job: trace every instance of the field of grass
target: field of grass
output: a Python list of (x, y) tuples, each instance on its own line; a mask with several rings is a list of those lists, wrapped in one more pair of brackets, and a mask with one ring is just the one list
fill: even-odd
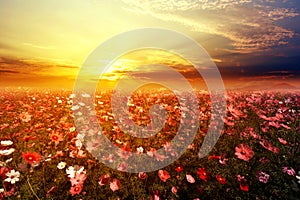
[[(112, 156), (108, 153), (105, 159), (116, 164), (119, 171), (110, 168), (99, 161), (86, 149), (82, 134), (78, 133), (73, 118), (86, 113), (80, 113), (80, 108), (86, 106), (83, 102), (73, 106), (73, 96), (71, 91), (46, 91), (1, 89), (0, 94), (0, 199), (153, 199), (287, 199), (299, 199), (300, 183), (300, 93), (289, 93), (255, 92), (251, 93), (231, 92), (227, 94), (227, 111), (224, 128), (218, 141), (208, 156), (201, 159), (198, 153), (210, 123), (211, 112), (209, 95), (205, 93), (197, 93), (200, 115), (198, 131), (194, 140), (181, 157), (173, 163), (159, 170), (151, 172), (129, 173), (125, 172), (128, 164), (117, 162), (119, 158)], [(127, 155), (120, 154), (121, 159), (125, 157), (129, 159), (132, 154), (143, 153), (161, 162), (176, 153), (170, 143), (175, 136), (182, 117), (178, 100), (172, 92), (164, 92), (155, 93), (136, 93), (131, 97), (128, 109), (132, 119), (137, 125), (144, 126), (148, 124), (150, 119), (147, 113), (152, 105), (158, 103), (166, 109), (167, 116), (165, 125), (158, 134), (150, 138), (143, 139), (130, 136), (123, 132), (114, 122), (114, 116), (111, 111), (110, 104), (111, 93), (100, 93), (95, 96), (95, 107), (98, 121), (105, 135), (117, 147), (127, 151)], [(160, 148), (168, 149), (169, 155), (160, 155), (155, 151)], [(94, 142), (91, 147), (101, 150), (101, 142)], [(84, 94), (81, 98), (91, 98)], [(185, 109), (191, 109), (187, 104)]]

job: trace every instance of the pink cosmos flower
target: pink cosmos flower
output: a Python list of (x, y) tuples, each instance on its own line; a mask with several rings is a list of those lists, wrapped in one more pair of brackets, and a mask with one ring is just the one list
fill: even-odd
[(124, 172), (125, 171), (128, 169), (128, 164), (124, 162), (122, 162), (118, 164), (117, 170), (120, 171)]
[(291, 176), (295, 176), (296, 174), (296, 173), (293, 168), (289, 167), (282, 167), (283, 172), (286, 173)]
[(87, 177), (86, 174), (82, 173), (75, 173), (75, 174), (74, 178), (70, 178), (70, 181), (72, 186), (77, 185), (83, 185), (84, 182)]
[(70, 188), (70, 192), (73, 197), (75, 194), (80, 194), (80, 193), (82, 189), (83, 185), (79, 184), (77, 185), (75, 185)]
[(158, 161), (163, 161), (166, 157), (167, 159), (167, 157), (161, 154), (157, 153), (157, 151), (153, 148), (151, 148), (150, 151), (147, 152), (147, 155), (151, 157), (153, 157)]
[(238, 182), (239, 182), (245, 179), (245, 177), (238, 174), (237, 177)]
[(121, 184), (119, 180), (117, 179), (113, 179), (111, 183), (110, 184), (110, 189), (114, 192), (120, 189)]
[(178, 190), (176, 186), (174, 186), (171, 188), (171, 192), (174, 194), (176, 194)]
[(280, 125), (285, 128), (289, 130), (292, 129), (290, 127), (286, 125), (281, 123)]
[(153, 192), (153, 196), (151, 196), (150, 200), (161, 200), (160, 195), (159, 197), (159, 192), (160, 191), (156, 190)]
[(22, 122), (29, 122), (31, 120), (31, 116), (32, 115), (28, 114), (28, 112), (24, 112), (20, 114), (20, 118)]
[(226, 163), (228, 159), (224, 157), (222, 157), (219, 159), (219, 163), (225, 165), (226, 165)]
[(278, 137), (278, 141), (283, 144), (286, 145), (288, 144), (288, 142), (282, 138)]
[(195, 179), (190, 175), (186, 175), (186, 178), (189, 183), (195, 183)]
[(278, 154), (279, 153), (279, 149), (271, 144), (268, 140), (263, 139), (263, 140), (259, 142), (264, 148), (274, 153)]
[(248, 161), (253, 157), (254, 153), (253, 150), (247, 145), (242, 144), (238, 145), (235, 149), (236, 153), (235, 151), (235, 155), (240, 159), (245, 160), (243, 161)]
[(260, 182), (265, 183), (267, 183), (269, 179), (270, 176), (266, 173), (261, 171), (257, 174), (257, 178), (258, 178)]
[(166, 180), (170, 178), (170, 177), (169, 173), (165, 170), (159, 170), (158, 173), (159, 178), (164, 182), (168, 181)]
[(263, 163), (267, 163), (271, 161), (267, 158), (263, 157), (259, 159), (259, 162)]

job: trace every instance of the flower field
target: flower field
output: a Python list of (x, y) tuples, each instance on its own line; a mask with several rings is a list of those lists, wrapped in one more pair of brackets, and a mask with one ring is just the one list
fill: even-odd
[[(124, 172), (128, 166), (124, 163), (118, 163), (117, 170), (113, 170), (99, 161), (88, 151), (82, 141), (83, 137), (77, 130), (73, 118), (86, 113), (79, 113), (80, 108), (86, 106), (83, 102), (75, 105), (73, 103), (74, 94), (70, 91), (59, 91), (51, 90), (39, 91), (31, 89), (1, 89), (0, 94), (0, 199), (157, 199), (299, 199), (300, 183), (300, 93), (292, 92), (288, 93), (262, 92), (227, 92), (227, 112), (222, 133), (217, 143), (208, 156), (201, 158), (198, 153), (210, 124), (211, 108), (210, 99), (208, 94), (204, 92), (197, 92), (200, 115), (198, 131), (194, 140), (180, 158), (170, 165), (159, 170), (151, 172), (130, 173)], [(97, 93), (94, 103), (98, 122), (101, 126), (104, 134), (116, 147), (126, 150), (127, 154), (119, 154), (123, 158), (130, 159), (132, 154), (146, 154), (160, 162), (176, 154), (169, 142), (175, 137), (183, 116), (178, 101), (172, 92), (166, 91), (156, 93), (148, 92), (134, 93), (128, 102), (128, 109), (131, 114), (131, 118), (138, 126), (145, 126), (151, 121), (147, 113), (153, 104), (160, 104), (165, 108), (167, 115), (164, 126), (155, 136), (148, 138), (135, 138), (124, 133), (114, 122), (114, 116), (111, 111), (110, 105), (111, 93), (107, 92)], [(89, 149), (101, 149), (101, 142), (90, 144)], [(108, 155), (105, 159), (112, 163), (117, 162), (118, 158)], [(164, 148), (169, 153), (165, 156), (155, 151), (160, 148)], [(91, 98), (86, 94), (82, 94), (82, 98)], [(190, 109), (187, 104), (185, 109)]]

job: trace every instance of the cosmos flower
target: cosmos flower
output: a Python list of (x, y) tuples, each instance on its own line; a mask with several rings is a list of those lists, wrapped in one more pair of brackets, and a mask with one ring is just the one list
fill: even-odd
[(86, 174), (82, 173), (75, 173), (75, 174), (74, 178), (70, 178), (70, 181), (72, 186), (76, 185), (80, 184), (78, 185), (83, 185), (84, 182), (87, 177)]
[(195, 179), (190, 175), (189, 176), (187, 173), (186, 178), (189, 183), (195, 183)]
[(157, 190), (153, 191), (153, 196), (149, 199), (154, 200), (161, 200), (160, 195), (159, 197), (159, 192), (160, 191)]
[(114, 192), (120, 189), (121, 184), (119, 180), (115, 178), (115, 180), (114, 178), (110, 184), (110, 189)]
[(104, 174), (106, 175), (103, 175), (100, 177), (98, 182), (100, 186), (103, 186), (109, 183), (110, 179), (110, 175), (108, 174)]
[(223, 185), (226, 184), (226, 178), (224, 178), (224, 177), (220, 175), (216, 175), (216, 178), (219, 183)]
[(128, 164), (124, 162), (122, 162), (118, 164), (117, 169), (119, 171), (126, 171), (128, 168)]
[(242, 179), (240, 182), (240, 188), (243, 192), (244, 191), (248, 192), (249, 190), (249, 185), (247, 183), (246, 179)]
[(176, 194), (178, 190), (179, 189), (175, 186), (172, 186), (171, 191), (173, 194)]
[(23, 151), (22, 156), (22, 158), (28, 163), (32, 165), (40, 162), (41, 158), (41, 155), (39, 153), (35, 152), (28, 152), (24, 153)]
[(288, 142), (282, 138), (278, 137), (278, 141), (283, 144), (286, 145), (288, 144)]
[(0, 150), (0, 155), (6, 156), (11, 154), (16, 150), (13, 148), (8, 149)]
[(236, 153), (235, 151), (235, 155), (240, 159), (245, 160), (243, 161), (248, 161), (253, 157), (254, 153), (253, 150), (247, 145), (242, 144), (238, 145), (235, 149)]
[(168, 181), (166, 180), (170, 178), (170, 177), (169, 173), (165, 170), (159, 170), (158, 173), (159, 178), (164, 182)]
[(267, 173), (260, 171), (259, 173), (258, 171), (257, 178), (258, 178), (260, 182), (265, 183), (267, 183), (270, 177)]
[(13, 144), (14, 143), (10, 140), (3, 140), (5, 141), (1, 141), (1, 145), (4, 146), (9, 146)]
[(143, 180), (144, 179), (147, 177), (147, 173), (143, 172), (140, 172), (138, 175), (139, 178)]
[(210, 177), (210, 175), (206, 170), (205, 168), (199, 168), (197, 169), (197, 173), (199, 177), (199, 178), (206, 182)]
[(259, 142), (264, 148), (274, 153), (278, 154), (279, 153), (279, 149), (271, 144), (269, 141), (263, 139), (263, 140)]
[(296, 174), (295, 170), (293, 168), (289, 167), (282, 167), (283, 172), (284, 172), (291, 176), (295, 176)]
[(297, 178), (299, 185), (300, 183), (300, 171), (298, 171), (298, 175), (296, 175), (296, 180)]
[(73, 196), (77, 194), (80, 194), (81, 190), (82, 192), (83, 185), (77, 184), (79, 185), (75, 185), (71, 187), (69, 191), (70, 191), (71, 195)]
[(179, 165), (175, 167), (175, 171), (179, 173), (183, 171), (184, 170), (183, 165)]
[(31, 116), (32, 115), (28, 114), (28, 112), (24, 112), (20, 114), (20, 118), (22, 122), (29, 122), (31, 120)]
[(7, 178), (3, 181), (10, 182), (12, 184), (14, 184), (19, 181), (20, 174), (17, 170), (16, 172), (14, 169), (12, 170), (11, 171), (6, 173)]
[(50, 136), (51, 141), (55, 143), (56, 145), (60, 142), (63, 141), (63, 138), (60, 134), (56, 133), (51, 133)]
[(57, 168), (60, 169), (64, 169), (66, 165), (66, 162), (60, 161), (62, 162), (58, 163)]

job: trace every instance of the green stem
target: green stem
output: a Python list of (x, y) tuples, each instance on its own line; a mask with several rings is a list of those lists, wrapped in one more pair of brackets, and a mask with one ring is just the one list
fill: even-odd
[(27, 176), (27, 182), (29, 186), (30, 189), (34, 195), (38, 200), (41, 200), (39, 198), (34, 191), (29, 181), (29, 179)]

